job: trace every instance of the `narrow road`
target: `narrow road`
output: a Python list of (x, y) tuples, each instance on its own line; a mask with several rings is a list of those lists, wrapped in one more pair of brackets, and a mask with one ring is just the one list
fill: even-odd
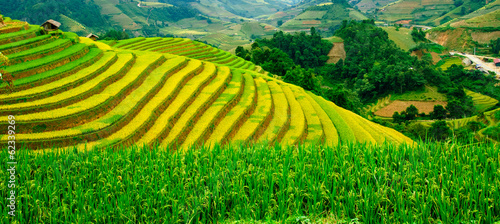
[(473, 62), (476, 64), (481, 64), (484, 69), (488, 71), (490, 71), (496, 73), (497, 80), (498, 79), (500, 79), (500, 68), (496, 67), (493, 63), (487, 63), (478, 58), (477, 56), (464, 53), (454, 52), (450, 52), (450, 54), (455, 55), (455, 54), (458, 55), (464, 56), (468, 58)]

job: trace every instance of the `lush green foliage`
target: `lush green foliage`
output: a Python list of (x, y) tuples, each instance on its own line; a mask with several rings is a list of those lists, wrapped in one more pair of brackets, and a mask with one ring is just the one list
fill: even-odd
[(491, 40), (490, 42), (491, 48), (491, 52), (494, 54), (500, 54), (500, 38), (495, 39), (497, 40)]
[(323, 66), (328, 59), (327, 55), (333, 46), (333, 44), (326, 40), (322, 40), (320, 35), (312, 26), (310, 35), (308, 35), (304, 32), (294, 34), (284, 33), (281, 31), (275, 33), (271, 39), (259, 39), (255, 41), (260, 45), (258, 46), (267, 46), (271, 48), (278, 48), (287, 54), (293, 61), (297, 65), (299, 65), (305, 68), (313, 68)]
[[(17, 198), (16, 219), (22, 223), (45, 222), (102, 222), (106, 223), (145, 222), (184, 223), (194, 220), (205, 223), (239, 220), (285, 221), (305, 216), (310, 219), (332, 216), (334, 220), (343, 221), (357, 220), (366, 223), (411, 223), (425, 220), (431, 223), (466, 223), (470, 222), (491, 223), (500, 220), (500, 194), (499, 151), (497, 145), (488, 144), (470, 145), (429, 143), (415, 146), (403, 146), (385, 145), (381, 146), (349, 145), (338, 147), (256, 147), (199, 148), (184, 152), (171, 152), (153, 148), (92, 151), (82, 152), (70, 151), (40, 154), (27, 150), (19, 150), (16, 155), (19, 161), (16, 174), (17, 186)], [(7, 175), (8, 150), (1, 150), (1, 175)], [(1, 195), (8, 195), (7, 184), (1, 183), (0, 190)], [(1, 200), (1, 210), (5, 215), (7, 200)], [(2, 222), (9, 222), (10, 217), (2, 216)]]
[(389, 40), (388, 35), (384, 30), (375, 26), (373, 21), (368, 20), (360, 23), (355, 21), (348, 22), (344, 21), (341, 28), (336, 32), (336, 36), (340, 36), (344, 40), (347, 57), (345, 61), (340, 61), (334, 66), (330, 66), (319, 74), (331, 74), (323, 76), (326, 79), (332, 80), (332, 82), (346, 82), (347, 86), (357, 92), (363, 101), (375, 99), (393, 92), (402, 93), (405, 91), (409, 91), (422, 89), (431, 77), (426, 77), (426, 71), (432, 69), (429, 65), (409, 55), (409, 53), (402, 50), (397, 47), (394, 42)]
[(2, 0), (0, 3), (0, 7), (3, 13), (17, 19), (22, 19), (34, 24), (41, 24), (49, 19), (59, 20), (61, 14), (69, 16), (88, 26), (99, 27), (108, 25), (105, 19), (100, 12), (100, 8), (95, 4), (93, 0), (87, 1), (63, 0), (43, 0), (45, 1), (31, 0), (20, 1), (14, 0)]
[(411, 33), (411, 34), (413, 41), (418, 42), (425, 42), (429, 41), (425, 38), (425, 32), (420, 28), (414, 28)]

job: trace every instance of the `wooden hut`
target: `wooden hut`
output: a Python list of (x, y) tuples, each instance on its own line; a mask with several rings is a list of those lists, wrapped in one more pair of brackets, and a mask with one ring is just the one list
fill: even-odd
[(494, 59), (494, 64), (498, 67), (500, 67), (500, 59)]
[(46, 31), (54, 31), (58, 30), (61, 25), (61, 23), (51, 19), (49, 20), (48, 20), (44, 23), (41, 25), (44, 29)]
[(85, 37), (92, 39), (94, 41), (96, 41), (99, 37), (96, 35), (91, 33)]

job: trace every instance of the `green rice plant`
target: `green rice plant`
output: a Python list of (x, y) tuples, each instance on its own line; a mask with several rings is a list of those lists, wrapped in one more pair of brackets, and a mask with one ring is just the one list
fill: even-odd
[(279, 141), (287, 130), (290, 124), (290, 120), (289, 107), (287, 99), (281, 87), (274, 81), (269, 81), (268, 84), (271, 94), (273, 102), (274, 108), (274, 113), (270, 122), (269, 125), (264, 132), (259, 138), (258, 142), (265, 142), (274, 143)]
[[(111, 144), (115, 144), (120, 142), (125, 143), (131, 140), (135, 143), (135, 139), (131, 139), (134, 135), (138, 138), (146, 139), (150, 136), (155, 134), (158, 129), (159, 124), (160, 130), (168, 125), (171, 117), (167, 118), (163, 114), (175, 113), (174, 110), (179, 111), (181, 107), (186, 105), (178, 105), (177, 102), (185, 102), (192, 97), (187, 90), (194, 92), (197, 90), (194, 85), (198, 84), (201, 85), (203, 80), (207, 80), (214, 75), (215, 67), (212, 69), (208, 68), (198, 75), (193, 77), (184, 85), (180, 82), (192, 74), (202, 67), (200, 62), (193, 61), (186, 66), (187, 72), (176, 72), (176, 74), (180, 73), (185, 75), (182, 77), (169, 77), (161, 88), (131, 120), (125, 125), (105, 139), (100, 139), (96, 141), (82, 144), (78, 147), (105, 147)], [(166, 63), (154, 71), (153, 75), (165, 76), (165, 71), (171, 72), (178, 69), (177, 65), (182, 63), (186, 60), (183, 58), (175, 58), (172, 63)], [(141, 144), (141, 139), (136, 143)], [(175, 88), (178, 84), (181, 88)], [(162, 107), (166, 109), (159, 109)], [(159, 137), (157, 134), (155, 137)]]
[(350, 114), (350, 118), (355, 121), (356, 124), (359, 124), (359, 127), (363, 129), (372, 137), (374, 141), (371, 143), (376, 143), (381, 144), (385, 142), (386, 138), (385, 133), (384, 133), (375, 126), (370, 125), (373, 122), (368, 122), (362, 117), (354, 113), (348, 113)]
[[(93, 220), (101, 220), (106, 223), (146, 222), (185, 223), (196, 221), (202, 223), (233, 223), (237, 220), (259, 223), (294, 223), (307, 220), (313, 223), (474, 223), (497, 223), (500, 219), (500, 181), (498, 144), (481, 142), (477, 144), (423, 142), (413, 146), (388, 144), (377, 146), (361, 144), (351, 144), (334, 147), (313, 146), (290, 147), (261, 145), (252, 146), (202, 147), (173, 152), (168, 148), (135, 147), (115, 149), (110, 147), (102, 150), (81, 151), (73, 150), (40, 152), (27, 149), (16, 151), (16, 158), (23, 162), (16, 165), (16, 195), (24, 203), (16, 203), (16, 215), (13, 219), (6, 215), (0, 217), (2, 224), (17, 221), (21, 223), (80, 223)], [(9, 176), (8, 150), (0, 150), (0, 174)], [(11, 190), (6, 183), (0, 186), (0, 194), (8, 195)], [(9, 208), (4, 203), (0, 211), (6, 213)]]
[[(16, 79), (25, 77), (34, 74), (40, 73), (62, 65), (72, 61), (71, 58), (77, 59), (84, 55), (90, 49), (84, 44), (76, 44), (62, 51), (52, 55), (46, 57), (31, 61), (10, 66), (6, 67), (5, 70), (13, 75)], [(33, 70), (33, 72), (28, 72), (29, 70)]]
[(265, 80), (259, 77), (259, 78), (254, 79), (257, 90), (257, 95), (256, 106), (254, 111), (238, 130), (234, 136), (230, 141), (239, 142), (246, 142), (256, 140), (268, 126), (272, 118), (274, 110), (273, 103), (270, 90)]
[(146, 38), (145, 40), (138, 42), (133, 43), (121, 48), (129, 50), (137, 50), (137, 49), (142, 47), (146, 45), (153, 44), (160, 42), (162, 42), (163, 38), (159, 37), (155, 37), (151, 38)]
[(27, 30), (24, 30), (16, 32), (8, 33), (4, 34), (0, 34), (0, 45), (7, 44), (5, 43), (10, 43), (26, 39), (35, 37), (37, 32), (40, 30), (39, 26), (29, 26), (31, 27)]
[(355, 137), (356, 137), (356, 141), (361, 142), (369, 143), (373, 143), (377, 142), (375, 140), (369, 132), (362, 127), (362, 125), (352, 116), (359, 116), (352, 112), (339, 107), (332, 102), (328, 102), (341, 117), (349, 126), (354, 133)]
[(168, 38), (169, 41), (168, 41), (154, 45), (151, 46), (144, 50), (155, 51), (159, 51), (169, 46), (173, 46), (185, 44), (190, 42), (188, 40), (184, 38)]
[(212, 47), (204, 51), (194, 54), (189, 55), (190, 58), (197, 58), (195, 59), (206, 57), (209, 55), (220, 53), (220, 50), (216, 48), (212, 48)]
[(43, 35), (24, 40), (11, 43), (0, 45), (0, 50), (4, 55), (8, 55), (17, 52), (17, 49), (25, 50), (33, 47), (40, 46), (37, 44), (41, 43), (42, 44), (47, 43), (47, 41), (51, 41), (55, 40), (50, 36), (52, 35)]
[(135, 49), (136, 50), (149, 50), (158, 46), (164, 45), (166, 44), (170, 44), (182, 41), (182, 39), (180, 38), (161, 38), (161, 40), (159, 41), (151, 42), (148, 44), (143, 45)]
[(212, 132), (207, 142), (208, 144), (212, 145), (226, 141), (231, 133), (235, 131), (239, 128), (238, 123), (246, 120), (243, 118), (248, 118), (251, 109), (253, 104), (255, 103), (254, 99), (256, 96), (256, 91), (255, 82), (251, 75), (245, 72), (243, 75), (245, 81), (244, 88), (240, 101), (226, 114)]
[[(83, 85), (80, 85), (66, 92), (37, 100), (33, 101), (0, 106), (0, 110), (7, 111), (10, 115), (12, 112), (23, 113), (32, 113), (50, 110), (51, 109), (63, 107), (67, 105), (75, 104), (77, 102), (85, 99), (93, 95), (98, 94), (108, 85), (124, 76), (126, 70), (132, 62), (133, 58), (132, 54), (122, 54), (116, 63), (103, 73), (99, 74), (94, 74), (95, 76)], [(85, 69), (79, 75), (89, 75), (84, 73), (89, 70)], [(92, 66), (88, 68), (99, 69)]]
[(226, 63), (226, 66), (228, 66), (236, 68), (240, 68), (244, 65), (246, 61), (238, 57), (237, 57), (230, 62), (231, 63)]
[[(106, 112), (103, 116), (90, 117), (95, 119), (81, 125), (68, 128), (63, 130), (47, 131), (41, 133), (29, 134), (17, 134), (17, 139), (22, 140), (27, 143), (31, 142), (31, 145), (36, 145), (37, 148), (47, 147), (54, 144), (60, 146), (67, 144), (74, 144), (86, 140), (90, 142), (107, 137), (118, 130), (141, 110), (146, 102), (162, 85), (167, 78), (164, 72), (152, 73), (145, 78), (141, 85), (132, 91), (111, 110)], [(139, 57), (136, 64), (156, 64), (162, 59), (157, 55), (152, 54)], [(148, 75), (148, 69), (141, 72), (131, 74), (142, 76)], [(74, 105), (66, 109), (72, 109), (78, 105)], [(102, 141), (111, 141), (106, 139)], [(133, 67), (130, 71), (134, 71)], [(83, 112), (89, 112), (85, 110)]]
[(169, 47), (159, 51), (158, 52), (166, 53), (175, 54), (174, 52), (178, 51), (182, 51), (182, 50), (191, 48), (192, 47), (197, 47), (192, 43), (194, 42), (186, 42), (176, 45), (174, 44)]
[(202, 46), (197, 46), (189, 50), (186, 50), (181, 52), (177, 52), (176, 54), (188, 57), (190, 57), (190, 56), (198, 53), (207, 51), (208, 48), (209, 50), (208, 46), (204, 45)]
[[(161, 90), (158, 95), (169, 96), (163, 103), (164, 108), (155, 112), (157, 119), (137, 142), (140, 144), (154, 144), (162, 141), (175, 122), (196, 96), (200, 87), (209, 82), (216, 74), (216, 67), (212, 65), (204, 65), (199, 61), (192, 60), (187, 66), (188, 70), (179, 74), (183, 76), (177, 79), (176, 88), (171, 87), (175, 85), (166, 84), (164, 89)], [(204, 69), (199, 75), (193, 75), (201, 69)], [(180, 82), (183, 80), (187, 80), (187, 82)], [(189, 76), (194, 76), (190, 79), (188, 79)], [(163, 144), (169, 144), (164, 142)]]
[[(113, 84), (106, 87), (101, 93), (92, 96), (82, 101), (66, 107), (44, 112), (16, 116), (16, 122), (28, 122), (58, 119), (76, 116), (81, 113), (86, 113), (86, 111), (92, 108), (105, 105), (114, 99), (122, 93), (126, 92), (129, 87), (134, 85), (134, 83), (139, 78), (138, 74), (141, 74), (146, 71), (149, 66), (161, 59), (161, 55), (155, 54), (150, 54), (146, 55), (142, 55), (138, 57), (133, 67), (129, 70), (125, 76)], [(142, 87), (135, 90), (136, 94), (144, 94), (144, 89), (148, 89), (152, 87), (141, 85)], [(8, 121), (7, 117), (2, 116), (0, 119), (0, 124)], [(130, 104), (125, 107), (127, 108), (134, 105), (133, 101), (125, 102)], [(140, 99), (137, 98), (133, 98), (136, 102)], [(115, 67), (116, 71), (122, 68)], [(58, 97), (64, 97), (63, 95)]]
[(198, 46), (194, 45), (185, 45), (187, 46), (178, 48), (168, 51), (169, 54), (179, 55), (183, 55), (183, 51), (184, 52), (195, 50), (198, 50), (199, 48)]
[(66, 39), (59, 39), (50, 43), (35, 47), (28, 50), (22, 51), (15, 53), (9, 55), (9, 64), (11, 65), (28, 61), (33, 60), (52, 54), (59, 52), (65, 49), (69, 46), (71, 46), (72, 42), (70, 40)]
[(315, 95), (310, 92), (307, 92), (321, 107), (328, 115), (335, 126), (336, 129), (340, 138), (340, 143), (345, 144), (356, 142), (356, 136), (355, 136), (353, 131), (346, 121), (341, 117), (331, 104), (329, 104), (327, 100), (323, 99), (323, 98)]
[[(15, 79), (13, 83), (14, 83), (15, 89), (25, 89), (33, 87), (36, 83), (45, 82), (49, 82), (52, 80), (57, 79), (64, 76), (75, 72), (83, 68), (88, 66), (94, 62), (99, 59), (102, 54), (102, 50), (95, 48), (91, 48), (87, 54), (80, 58), (58, 67), (48, 71), (39, 73), (31, 76), (18, 79)], [(0, 89), (5, 86), (4, 85), (0, 85)]]
[(227, 52), (221, 51), (223, 53), (219, 55), (215, 54), (213, 58), (207, 60), (210, 61), (213, 63), (223, 63), (228, 61), (232, 61), (233, 57), (234, 57), (231, 53)]
[(128, 46), (128, 45), (137, 43), (145, 40), (147, 38), (143, 37), (136, 37), (138, 38), (134, 38), (123, 40), (118, 41), (115, 45), (112, 46), (115, 48), (123, 48)]
[(302, 108), (302, 110), (306, 119), (307, 127), (307, 136), (305, 140), (305, 144), (320, 144), (323, 139), (324, 133), (321, 121), (315, 109), (308, 100), (305, 95), (306, 95), (303, 89), (295, 86), (291, 88), (295, 98)]
[(166, 137), (163, 142), (177, 146), (182, 144), (187, 134), (193, 127), (200, 117), (212, 104), (222, 93), (231, 79), (231, 70), (227, 67), (220, 67), (216, 76), (208, 85), (199, 91), (199, 94), (191, 104), (187, 108), (182, 114), (178, 120), (173, 126)]
[(218, 124), (213, 123), (218, 119), (222, 119), (225, 111), (230, 110), (235, 102), (239, 102), (238, 94), (243, 92), (244, 88), (244, 81), (241, 71), (232, 71), (232, 78), (228, 86), (221, 95), (215, 101), (201, 116), (197, 122), (196, 122), (191, 130), (182, 144), (182, 148), (187, 148), (195, 144), (204, 143), (204, 136), (213, 131)]
[[(168, 108), (166, 108), (155, 112), (157, 117), (157, 121), (143, 134), (139, 140), (137, 140), (137, 144), (145, 144), (150, 145), (156, 142), (153, 141), (159, 140), (157, 138), (169, 122), (159, 117), (161, 117), (163, 114), (171, 112), (169, 111), (163, 111), (170, 108), (169, 110), (178, 110), (179, 108), (170, 107), (172, 103), (176, 100), (179, 102), (186, 102), (186, 97), (188, 98), (191, 96), (180, 96), (180, 91), (182, 91), (187, 81), (191, 79), (196, 72), (203, 68), (201, 61), (195, 60), (190, 60), (187, 66), (171, 75), (167, 81), (164, 88), (160, 90), (156, 97), (165, 97), (161, 103)], [(190, 84), (190, 86), (193, 86), (193, 82), (200, 81), (198, 77), (198, 80), (194, 80)], [(184, 93), (188, 90), (193, 90), (190, 88), (185, 88)], [(204, 74), (206, 77), (207, 71), (210, 73), (208, 69)]]
[(465, 93), (469, 96), (472, 97), (472, 100), (477, 111), (479, 112), (483, 112), (496, 105), (499, 101), (495, 99), (485, 95), (471, 91), (467, 89), (464, 89)]
[(339, 139), (339, 135), (332, 121), (329, 117), (328, 115), (314, 99), (310, 96), (310, 92), (306, 91), (307, 94), (304, 94), (305, 97), (309, 102), (317, 114), (320, 120), (321, 124), (323, 128), (324, 136), (324, 144), (328, 146), (334, 146), (338, 145), (340, 141)]
[(289, 128), (286, 133), (281, 140), (281, 144), (286, 145), (295, 145), (300, 143), (304, 140), (307, 135), (307, 123), (304, 113), (300, 104), (295, 97), (292, 90), (290, 86), (286, 84), (281, 85), (283, 92), (284, 92), (290, 107), (290, 124)]
[[(67, 88), (69, 86), (76, 85), (80, 82), (89, 78), (91, 78), (100, 72), (102, 72), (101, 69), (106, 69), (112, 64), (124, 66), (118, 60), (116, 64), (115, 61), (117, 58), (116, 53), (112, 52), (105, 52), (102, 58), (92, 65), (79, 71), (74, 74), (69, 76), (50, 83), (50, 84), (43, 85), (22, 91), (15, 92), (8, 94), (0, 94), (0, 100), (4, 101), (24, 98), (37, 97), (41, 95), (47, 95), (47, 92), (52, 92), (61, 89)], [(15, 105), (0, 105), (0, 108), (7, 106), (13, 107)]]
[(229, 55), (225, 52), (221, 50), (217, 49), (217, 51), (212, 53), (212, 52), (206, 54), (202, 56), (196, 57), (194, 58), (201, 60), (214, 61), (220, 59), (219, 57), (229, 57)]
[(164, 144), (168, 144), (177, 147), (181, 145), (184, 141), (186, 139), (187, 135), (192, 129), (194, 125), (199, 119), (202, 114), (208, 109), (223, 92), (231, 79), (231, 70), (227, 67), (221, 67), (216, 76), (206, 87), (199, 91), (199, 94), (184, 112), (173, 126), (164, 140)]
[(153, 48), (147, 49), (150, 51), (154, 51), (164, 53), (169, 53), (163, 51), (168, 51), (169, 49), (181, 47), (190, 44), (192, 44), (191, 40), (186, 39), (182, 39), (179, 41), (171, 42), (167, 44), (161, 44), (160, 46)]

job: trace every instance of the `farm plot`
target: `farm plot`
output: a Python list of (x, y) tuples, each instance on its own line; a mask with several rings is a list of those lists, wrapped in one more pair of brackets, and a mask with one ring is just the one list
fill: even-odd
[(261, 78), (256, 78), (255, 81), (257, 92), (255, 109), (246, 122), (240, 127), (238, 131), (232, 139), (233, 142), (247, 142), (256, 139), (262, 132), (259, 133), (259, 129), (261, 130), (265, 130), (270, 121), (272, 114), (274, 108), (273, 107), (270, 90), (265, 80)]
[[(162, 61), (161, 55), (155, 54), (151, 54), (138, 57), (133, 67), (128, 71), (124, 77), (110, 85), (105, 87), (103, 91), (86, 99), (62, 108), (57, 109), (44, 112), (20, 115), (16, 117), (16, 123), (28, 125), (34, 125), (41, 122), (46, 125), (48, 130), (56, 130), (77, 125), (73, 120), (77, 117), (80, 119), (98, 119), (98, 115), (107, 112), (102, 108), (113, 108), (113, 106), (121, 102), (121, 100), (131, 92), (145, 91), (142, 89), (153, 88), (151, 86), (145, 87), (141, 85), (144, 80), (148, 71)], [(0, 124), (8, 121), (7, 117), (0, 117)], [(134, 105), (133, 101), (138, 99), (130, 100), (128, 107)], [(32, 126), (28, 126), (25, 130), (31, 130)], [(143, 88), (134, 89), (140, 86)], [(65, 97), (64, 94), (58, 97)]]
[[(300, 88), (269, 77), (261, 67), (208, 45), (186, 39), (174, 38), (137, 38), (115, 42), (118, 49), (99, 42), (97, 47), (88, 39), (79, 38), (70, 32), (56, 38), (20, 31), (0, 34), (0, 39), (9, 39), (0, 46), (8, 52), (14, 62), (6, 68), (15, 74), (14, 86), (8, 90), (0, 89), (0, 100), (5, 103), (0, 105), (0, 128), (6, 128), (9, 114), (16, 114), (16, 138), (29, 148), (76, 147), (80, 150), (138, 144), (155, 145), (177, 149), (198, 145), (265, 142), (272, 144), (281, 143), (288, 145), (325, 143), (331, 145), (358, 141), (362, 142), (381, 143), (387, 139), (393, 142), (412, 142), (398, 132), (367, 121), (360, 117)], [(0, 144), (6, 143), (8, 136), (0, 135)]]
[(253, 63), (245, 61), (245, 60), (229, 53), (205, 44), (181, 38), (164, 38), (160, 40), (152, 38), (146, 38), (135, 41), (131, 40), (119, 41), (116, 45), (112, 46), (123, 49), (132, 49), (146, 51), (152, 51), (171, 54), (188, 57), (200, 60), (208, 61), (220, 65), (225, 65), (234, 68), (245, 68), (249, 70), (256, 71), (257, 69)]
[(397, 100), (384, 107), (374, 113), (375, 115), (383, 117), (392, 117), (395, 111), (396, 112), (400, 112), (406, 110), (408, 106), (413, 105), (418, 109), (419, 113), (425, 113), (427, 114), (433, 111), (435, 105), (441, 105), (446, 108), (447, 102), (441, 101), (426, 102), (424, 101), (403, 101)]
[(244, 88), (240, 101), (228, 112), (216, 128), (215, 128), (207, 142), (208, 144), (213, 145), (220, 143), (224, 143), (231, 139), (231, 133), (234, 133), (240, 128), (241, 124), (245, 122), (253, 111), (256, 101), (257, 93), (254, 80), (252, 76), (248, 73), (244, 73), (243, 76), (245, 81)]
[(182, 114), (178, 121), (175, 124), (170, 131), (167, 137), (164, 141), (167, 144), (178, 146), (182, 144), (186, 138), (187, 135), (191, 130), (200, 117), (212, 104), (222, 93), (225, 89), (227, 84), (231, 79), (231, 73), (229, 67), (220, 67), (218, 73), (211, 83), (201, 90), (196, 98)]
[[(82, 57), (63, 65), (50, 70), (32, 75), (27, 77), (21, 78), (17, 78), (13, 81), (14, 87), (13, 86), (14, 91), (24, 90), (52, 82), (58, 79), (60, 79), (72, 74), (94, 63), (102, 57), (102, 51), (96, 48), (91, 48), (87, 54)], [(0, 93), (10, 93), (9, 89), (7, 88), (7, 84), (3, 83), (0, 86)]]
[[(41, 98), (39, 103), (28, 102), (30, 103), (22, 103), (6, 105), (0, 105), (0, 111), (13, 110), (17, 110), (23, 108), (30, 108), (30, 104), (38, 107), (44, 104), (41, 101), (50, 102), (48, 95), (54, 95), (62, 91), (76, 87), (83, 87), (80, 84), (92, 78), (107, 69), (113, 64), (119, 68), (125, 67), (126, 60), (118, 60), (118, 58), (114, 52), (107, 52), (101, 59), (94, 64), (77, 72), (73, 75), (67, 77), (50, 83), (50, 84), (43, 85), (29, 89), (8, 94), (0, 94), (0, 100), (6, 102), (17, 101), (15, 100), (24, 101), (31, 101), (35, 99)], [(132, 60), (132, 55), (130, 55), (128, 62)], [(58, 103), (62, 99), (58, 99), (54, 102)], [(72, 89), (71, 93), (75, 92), (75, 89)]]
[[(214, 76), (215, 68), (204, 68), (200, 62), (195, 61), (185, 67), (187, 72), (181, 72), (185, 75), (174, 80), (168, 79), (169, 83), (165, 83), (161, 89), (155, 95), (136, 115), (130, 122), (105, 139), (101, 140), (85, 145), (81, 145), (81, 147), (102, 147), (119, 143), (126, 144), (132, 144), (137, 141), (140, 137), (145, 136), (144, 133), (149, 131), (150, 135), (156, 135), (157, 138), (161, 138), (162, 130), (168, 130), (170, 122), (183, 110), (193, 96), (193, 92), (196, 92), (198, 88), (208, 81)], [(171, 71), (177, 67), (171, 67), (177, 63), (166, 63), (165, 68), (157, 69), (157, 73), (165, 77), (164, 70)], [(203, 72), (191, 78), (196, 73), (203, 68)], [(171, 91), (177, 87), (181, 91)], [(184, 60), (177, 60), (181, 64)], [(171, 84), (177, 84), (174, 88)], [(183, 82), (189, 79), (187, 83)], [(173, 82), (178, 81), (177, 83)]]
[(499, 101), (495, 99), (488, 96), (465, 89), (465, 93), (469, 96), (472, 97), (472, 100), (477, 111), (482, 112), (486, 111), (490, 108), (496, 105)]
[(323, 139), (324, 135), (323, 128), (320, 120), (318, 116), (316, 111), (306, 97), (306, 94), (302, 88), (295, 87), (291, 88), (294, 94), (296, 99), (299, 103), (303, 110), (306, 119), (307, 125), (307, 136), (305, 140), (305, 144), (312, 144), (319, 145)]
[(302, 108), (300, 104), (296, 99), (289, 85), (281, 85), (283, 92), (284, 92), (290, 107), (290, 126), (288, 130), (281, 141), (282, 144), (287, 145), (295, 145), (299, 143), (304, 140), (307, 135), (307, 125), (305, 116)]
[(204, 144), (210, 135), (218, 125), (222, 119), (232, 108), (232, 107), (238, 103), (243, 92), (245, 88), (245, 80), (241, 72), (237, 71), (233, 71), (232, 78), (228, 86), (224, 91), (215, 101), (205, 112), (194, 125), (193, 127), (182, 144), (182, 148), (187, 148), (197, 144)]
[(266, 141), (271, 144), (277, 142), (279, 142), (285, 133), (286, 130), (288, 130), (290, 123), (290, 111), (287, 99), (280, 85), (273, 81), (269, 81), (268, 85), (272, 95), (274, 108), (274, 113), (268, 127), (262, 135), (260, 136), (259, 141), (262, 142)]

